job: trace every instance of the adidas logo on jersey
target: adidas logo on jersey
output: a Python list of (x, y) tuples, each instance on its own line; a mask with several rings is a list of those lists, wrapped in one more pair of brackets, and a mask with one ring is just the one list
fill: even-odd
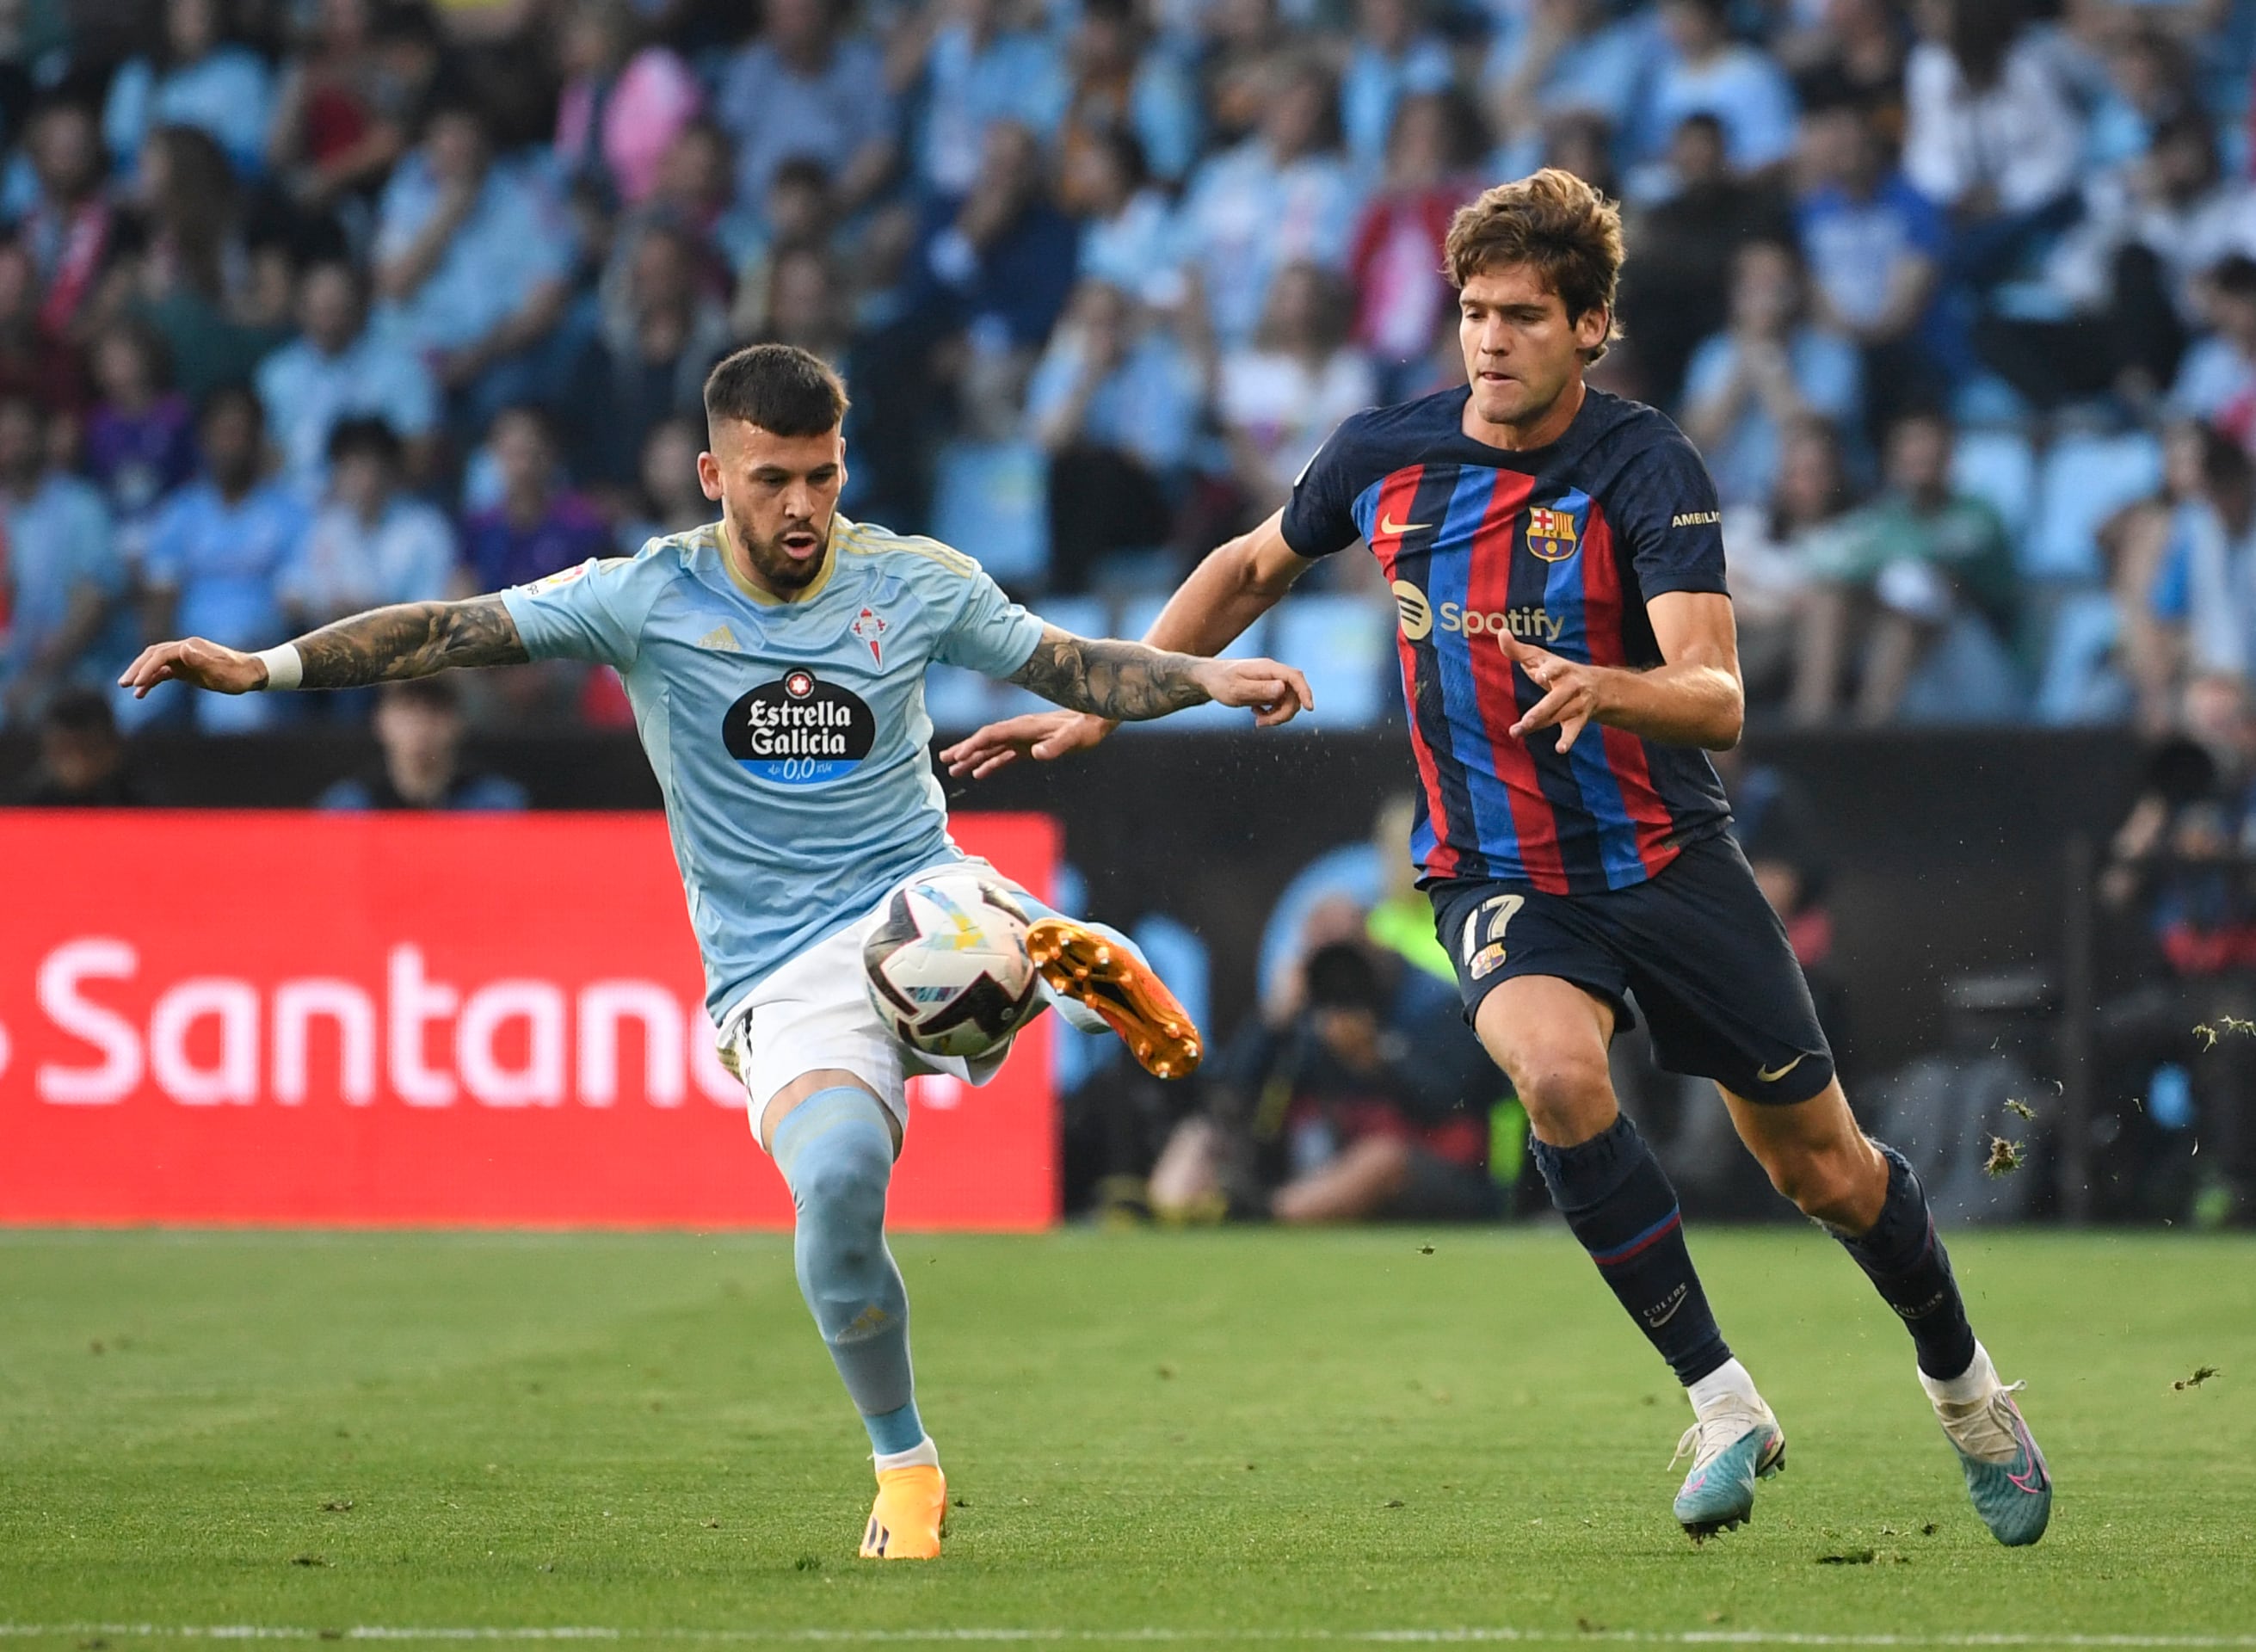
[(700, 639), (697, 645), (700, 648), (740, 652), (740, 646), (729, 625), (722, 624)]

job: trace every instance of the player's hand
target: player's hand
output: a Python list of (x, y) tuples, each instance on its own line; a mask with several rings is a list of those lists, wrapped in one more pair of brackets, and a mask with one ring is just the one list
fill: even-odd
[(1107, 719), (1068, 710), (1019, 716), (987, 725), (939, 753), (952, 776), (984, 779), (1023, 756), (1049, 762), (1097, 745), (1117, 725)]
[(1202, 660), (1193, 678), (1217, 704), (1254, 709), (1257, 727), (1274, 727), (1289, 722), (1303, 710), (1313, 710), (1313, 694), (1303, 674), (1294, 667), (1267, 659), (1234, 660)]
[(198, 638), (155, 645), (144, 650), (119, 679), (120, 686), (134, 688), (136, 699), (145, 698), (156, 685), (167, 681), (180, 681), (202, 688), (236, 695), (263, 688), (267, 681), (267, 667), (257, 657)]
[(1563, 754), (1572, 747), (1590, 721), (1600, 714), (1605, 669), (1574, 661), (1522, 642), (1507, 632), (1495, 633), (1504, 652), (1544, 693), (1543, 697), (1507, 730), (1511, 738), (1522, 738), (1546, 727), (1558, 727), (1556, 750)]

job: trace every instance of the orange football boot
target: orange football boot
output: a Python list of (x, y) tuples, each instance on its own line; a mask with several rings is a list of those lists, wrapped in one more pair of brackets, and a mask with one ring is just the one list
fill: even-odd
[(1101, 1017), (1124, 1041), (1141, 1066), (1162, 1079), (1181, 1078), (1196, 1070), (1202, 1055), (1202, 1038), (1186, 1009), (1157, 976), (1132, 950), (1082, 924), (1063, 917), (1044, 917), (1029, 925), (1026, 943), (1030, 958), (1052, 990), (1079, 1001)]
[(859, 1552), (859, 1557), (886, 1560), (933, 1559), (940, 1556), (942, 1523), (947, 1505), (945, 1476), (937, 1465), (916, 1465), (878, 1472), (878, 1492)]

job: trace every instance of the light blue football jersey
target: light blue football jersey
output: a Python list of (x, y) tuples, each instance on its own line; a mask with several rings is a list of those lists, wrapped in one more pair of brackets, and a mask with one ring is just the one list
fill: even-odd
[(664, 795), (670, 834), (707, 976), (707, 1006), (716, 1019), (769, 973), (867, 910), (910, 873), (962, 856), (948, 834), (944, 796), (927, 754), (934, 730), (924, 704), (924, 674), (935, 660), (1005, 678), (1027, 661), (1042, 633), (1042, 621), (1011, 602), (973, 559), (933, 540), (904, 536), (835, 518), (824, 574), (790, 604), (741, 586), (723, 562), (716, 525), (650, 542), (635, 557), (595, 560), (501, 596), (532, 658), (601, 661), (621, 672), (645, 749)]

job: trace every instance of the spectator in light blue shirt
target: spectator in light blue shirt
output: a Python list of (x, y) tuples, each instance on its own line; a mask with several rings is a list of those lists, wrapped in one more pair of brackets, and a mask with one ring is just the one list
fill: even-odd
[(1454, 65), (1445, 41), (1421, 26), (1424, 21), (1420, 0), (1357, 0), (1358, 29), (1340, 85), (1341, 114), (1349, 156), (1368, 173), (1382, 168), (1397, 107), (1404, 96), (1443, 91), (1455, 82)]
[(455, 102), (435, 107), (426, 123), (424, 143), (395, 172), (383, 196), (374, 253), (378, 292), (384, 301), (377, 322), (426, 360), (440, 384), (455, 399), (455, 414), (469, 429), (482, 428), (500, 407), (518, 399), (554, 400), (569, 370), (563, 329), (575, 237), (561, 208), (532, 173), (495, 160), (483, 114), (474, 103)]
[(1128, 294), (1107, 282), (1084, 280), (1029, 384), (1026, 415), (1029, 434), (1047, 455), (1052, 589), (1084, 590), (1103, 559), (1117, 553), (1150, 550), (1171, 538), (1172, 505), (1197, 435), (1204, 388), (1202, 371), (1163, 328), (1149, 324)]
[(1163, 482), (1173, 483), (1192, 457), (1204, 395), (1200, 369), (1164, 326), (1155, 324), (1124, 291), (1103, 281), (1087, 281), (1078, 289), (1068, 320), (1056, 329), (1027, 386), (1026, 417), (1036, 442), (1053, 452), (1077, 442), (1127, 455)]
[[(198, 425), (206, 474), (170, 498), (152, 526), (146, 561), (147, 630), (152, 638), (196, 635), (244, 650), (272, 646), (287, 630), (279, 596), (282, 574), (298, 554), (307, 524), (307, 511), (280, 480), (260, 480), (264, 431), (257, 399), (247, 387), (232, 387), (217, 392), (206, 404)], [(245, 732), (273, 724), (282, 696), (197, 695), (192, 714), (198, 727), (208, 732)]]
[(2203, 315), (2212, 330), (2189, 349), (2169, 396), (2172, 412), (2221, 427), (2244, 444), (2256, 439), (2256, 259), (2236, 253), (2220, 261), (2203, 277)]
[(1132, 134), (1140, 146), (1150, 171), (1172, 185), (1180, 183), (1195, 159), (1202, 125), (1195, 80), (1183, 59), (1174, 50), (1152, 44), (1139, 21), (1135, 0), (1081, 0), (1080, 17), (1068, 51), (1074, 81), (1061, 150), (1062, 164), (1070, 168), (1089, 144), (1107, 134)]
[(1724, 126), (1728, 159), (1735, 171), (1744, 173), (1768, 169), (1789, 159), (1794, 138), (1795, 102), (1791, 86), (1774, 60), (1755, 48), (1733, 41), (1729, 28), (1730, 0), (1665, 0), (1660, 15), (1671, 53), (1660, 67), (1646, 109), (1646, 152), (1656, 152), (1688, 115), (1703, 112), (1714, 115)]
[(715, 115), (737, 144), (735, 180), (740, 207), (755, 215), (763, 208), (774, 171), (786, 159), (804, 156), (821, 161), (845, 209), (857, 208), (882, 186), (891, 171), (896, 153), (895, 110), (880, 53), (868, 39), (837, 39), (836, 21), (844, 10), (829, 0), (768, 0), (761, 35), (730, 59), (720, 84)]
[(1306, 261), (1333, 270), (1344, 266), (1364, 193), (1338, 152), (1337, 116), (1331, 79), (1318, 64), (1303, 60), (1273, 67), (1258, 135), (1205, 162), (1195, 173), (1177, 219), (1179, 257), (1201, 280), (1209, 316), (1223, 346), (1235, 346), (1250, 338), (1265, 310), (1272, 278), (1286, 264)]
[(2181, 632), (2185, 661), (2196, 674), (2226, 674), (2246, 684), (2256, 670), (2256, 475), (2246, 451), (2220, 433), (2203, 431), (2200, 437), (2198, 491), (2175, 512), (2163, 559), (2148, 593), (2152, 618)]
[(2105, 62), (2106, 78), (2094, 102), (2085, 132), (2084, 168), (2094, 173), (2133, 161), (2147, 152), (2161, 125), (2174, 114), (2200, 101), (2193, 67), (2184, 49), (2157, 23), (2130, 22), (2111, 44)]
[(1803, 276), (1794, 250), (1782, 243), (1759, 240), (1745, 246), (1736, 260), (1730, 328), (1705, 341), (1694, 354), (1685, 378), (1682, 423), (1685, 433), (1703, 452), (1725, 506), (1759, 504), (1770, 498), (1778, 467), (1781, 433), (1803, 415), (1816, 413), (1846, 433), (1858, 429), (1862, 389), (1858, 355), (1849, 342), (1811, 328), (1803, 319)]
[(303, 275), (298, 290), (299, 338), (265, 358), (255, 381), (267, 423), (284, 455), (284, 477), (308, 502), (319, 499), (324, 489), (330, 435), (341, 420), (353, 416), (377, 417), (419, 457), (410, 470), (421, 472), (420, 452), (436, 432), (439, 421), (439, 390), (427, 368), (402, 342), (367, 328), (363, 279), (349, 264), (333, 262), (316, 264)]
[(449, 522), (435, 507), (402, 491), (402, 442), (380, 418), (346, 417), (335, 425), (327, 451), (330, 484), (327, 499), (278, 580), (278, 591), (293, 632), (303, 632), (354, 613), (388, 604), (442, 599), (451, 595), (457, 571), (456, 540)]
[(1605, 0), (1533, 0), (1532, 16), (1524, 27), (1498, 30), (1483, 74), (1486, 100), (1500, 142), (1495, 171), (1499, 177), (1521, 177), (1541, 165), (1546, 130), (1560, 116), (1578, 113), (1597, 114), (1618, 134), (1636, 125), (1639, 97), (1656, 44), (1649, 22), (1611, 19)]
[(122, 670), (132, 654), (130, 622), (122, 611), (129, 572), (115, 545), (109, 512), (94, 486), (49, 466), (46, 418), (34, 402), (18, 392), (0, 397), (0, 726), (23, 726), (53, 693), (74, 684), (107, 684)]
[(1148, 183), (1141, 146), (1132, 134), (1117, 131), (1096, 133), (1068, 154), (1061, 194), (1066, 205), (1082, 220), (1077, 272), (1082, 279), (1107, 282), (1146, 302), (1172, 305), (1180, 296), (1181, 281), (1175, 269), (1170, 206), (1164, 193)]
[(1866, 390), (1874, 400), (1870, 423), (1878, 430), (1906, 406), (1937, 405), (1948, 393), (1945, 370), (1958, 354), (1936, 299), (1949, 248), (1949, 229), (1942, 212), (1886, 165), (1878, 135), (1858, 108), (1844, 104), (1814, 113), (1804, 122), (1803, 174), (1812, 185), (1798, 202), (1799, 238), (1811, 276), (1813, 315), (1820, 323), (1861, 349)]
[(927, 55), (924, 110), (915, 157), (919, 180), (928, 191), (947, 198), (968, 194), (983, 163), (988, 127), (998, 121), (1014, 121), (1046, 140), (1056, 131), (1068, 106), (1071, 91), (1054, 42), (1036, 32), (1004, 28), (1000, 0), (956, 0), (952, 18), (934, 33)]
[(159, 125), (183, 124), (202, 129), (219, 143), (239, 175), (254, 176), (262, 172), (273, 99), (273, 78), (264, 60), (246, 47), (229, 42), (225, 0), (167, 0), (164, 11), (165, 49), (156, 56), (136, 56), (121, 67), (111, 81), (102, 116), (103, 138), (119, 172), (129, 173), (137, 163), (146, 135)]

